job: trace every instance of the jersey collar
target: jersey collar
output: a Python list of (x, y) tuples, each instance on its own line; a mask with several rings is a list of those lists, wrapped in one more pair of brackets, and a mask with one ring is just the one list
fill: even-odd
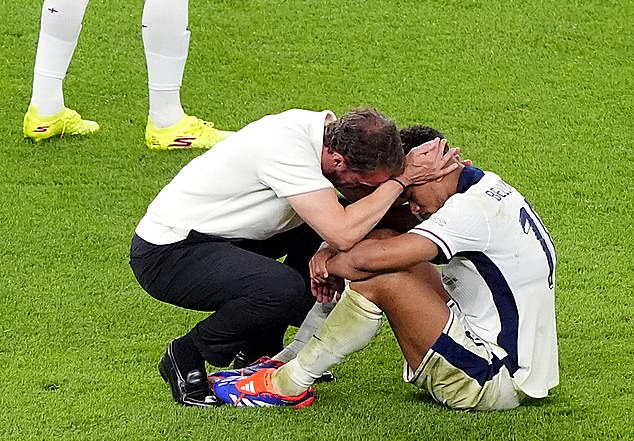
[(466, 166), (462, 171), (460, 175), (457, 187), (457, 192), (462, 193), (466, 192), (470, 187), (476, 184), (481, 180), (485, 173), (480, 169), (476, 167), (470, 166)]

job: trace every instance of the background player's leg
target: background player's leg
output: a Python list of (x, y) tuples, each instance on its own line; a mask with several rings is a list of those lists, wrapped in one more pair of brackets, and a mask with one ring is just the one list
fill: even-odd
[(142, 34), (148, 71), (149, 99), (149, 115), (156, 127), (163, 128), (176, 124), (184, 115), (180, 99), (180, 90), (189, 48), (190, 32), (188, 28), (188, 0), (145, 0), (142, 21)]
[(93, 133), (100, 128), (95, 121), (82, 120), (80, 115), (75, 111), (64, 107), (63, 82), (76, 46), (88, 0), (46, 0), (43, 5), (40, 30), (34, 72), (32, 96), (30, 104), (23, 121), (23, 135), (36, 141), (59, 135), (81, 135)]
[(148, 71), (149, 101), (149, 116), (146, 131), (146, 145), (152, 149), (205, 148), (209, 148), (232, 133), (214, 129), (212, 123), (185, 114), (181, 105), (180, 92), (189, 47), (190, 33), (188, 26), (188, 0), (145, 0), (142, 21), (142, 34)]
[(36, 105), (40, 115), (45, 116), (53, 115), (63, 109), (64, 103), (62, 84), (77, 44), (83, 17), (89, 0), (46, 0), (43, 5), (40, 30), (34, 71), (33, 90), (31, 103)]

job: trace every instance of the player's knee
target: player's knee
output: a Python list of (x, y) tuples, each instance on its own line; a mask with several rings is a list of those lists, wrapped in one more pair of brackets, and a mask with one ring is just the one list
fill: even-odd
[(393, 301), (393, 288), (402, 284), (403, 280), (409, 276), (407, 272), (403, 271), (404, 272), (384, 273), (362, 281), (353, 282), (350, 284), (350, 288), (360, 293), (367, 299), (374, 303), (382, 309), (392, 301)]
[(350, 288), (364, 296), (367, 299), (380, 307), (384, 302), (384, 297), (386, 294), (387, 290), (385, 289), (386, 283), (391, 283), (389, 279), (393, 279), (390, 274), (384, 274), (368, 279), (351, 283)]

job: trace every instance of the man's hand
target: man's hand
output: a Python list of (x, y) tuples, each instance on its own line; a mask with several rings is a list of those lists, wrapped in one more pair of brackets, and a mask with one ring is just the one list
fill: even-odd
[(325, 241), (311, 259), (309, 265), (311, 287), (311, 291), (317, 302), (325, 304), (330, 303), (335, 296), (339, 299), (344, 288), (344, 279), (336, 276), (332, 276), (328, 274), (327, 265), (328, 260), (338, 254), (338, 251), (327, 243)]
[(455, 149), (449, 149), (448, 152), (443, 154), (444, 149), (447, 143), (445, 139), (437, 138), (411, 150), (406, 157), (404, 173), (396, 178), (406, 186), (426, 183), (440, 178), (454, 171), (459, 165), (455, 163), (445, 167), (446, 164), (455, 160)]
[(457, 147), (453, 149), (455, 153), (455, 159), (459, 162), (465, 167), (470, 166), (473, 164), (472, 160), (468, 159), (462, 160), (461, 159), (460, 153), (461, 151), (459, 147)]

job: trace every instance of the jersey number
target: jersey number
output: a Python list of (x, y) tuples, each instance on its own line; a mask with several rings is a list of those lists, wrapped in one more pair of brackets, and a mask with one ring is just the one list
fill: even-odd
[[(532, 209), (527, 200), (528, 210), (523, 206), (520, 211), (519, 221), (525, 233), (528, 234), (531, 229), (540, 243), (548, 262), (549, 270), (548, 282), (549, 288), (553, 289), (554, 267), (554, 261), (553, 256), (547, 242), (548, 239), (554, 251), (554, 246), (542, 221)], [(537, 225), (536, 219), (539, 223), (546, 235), (548, 235), (547, 239), (543, 236)]]

